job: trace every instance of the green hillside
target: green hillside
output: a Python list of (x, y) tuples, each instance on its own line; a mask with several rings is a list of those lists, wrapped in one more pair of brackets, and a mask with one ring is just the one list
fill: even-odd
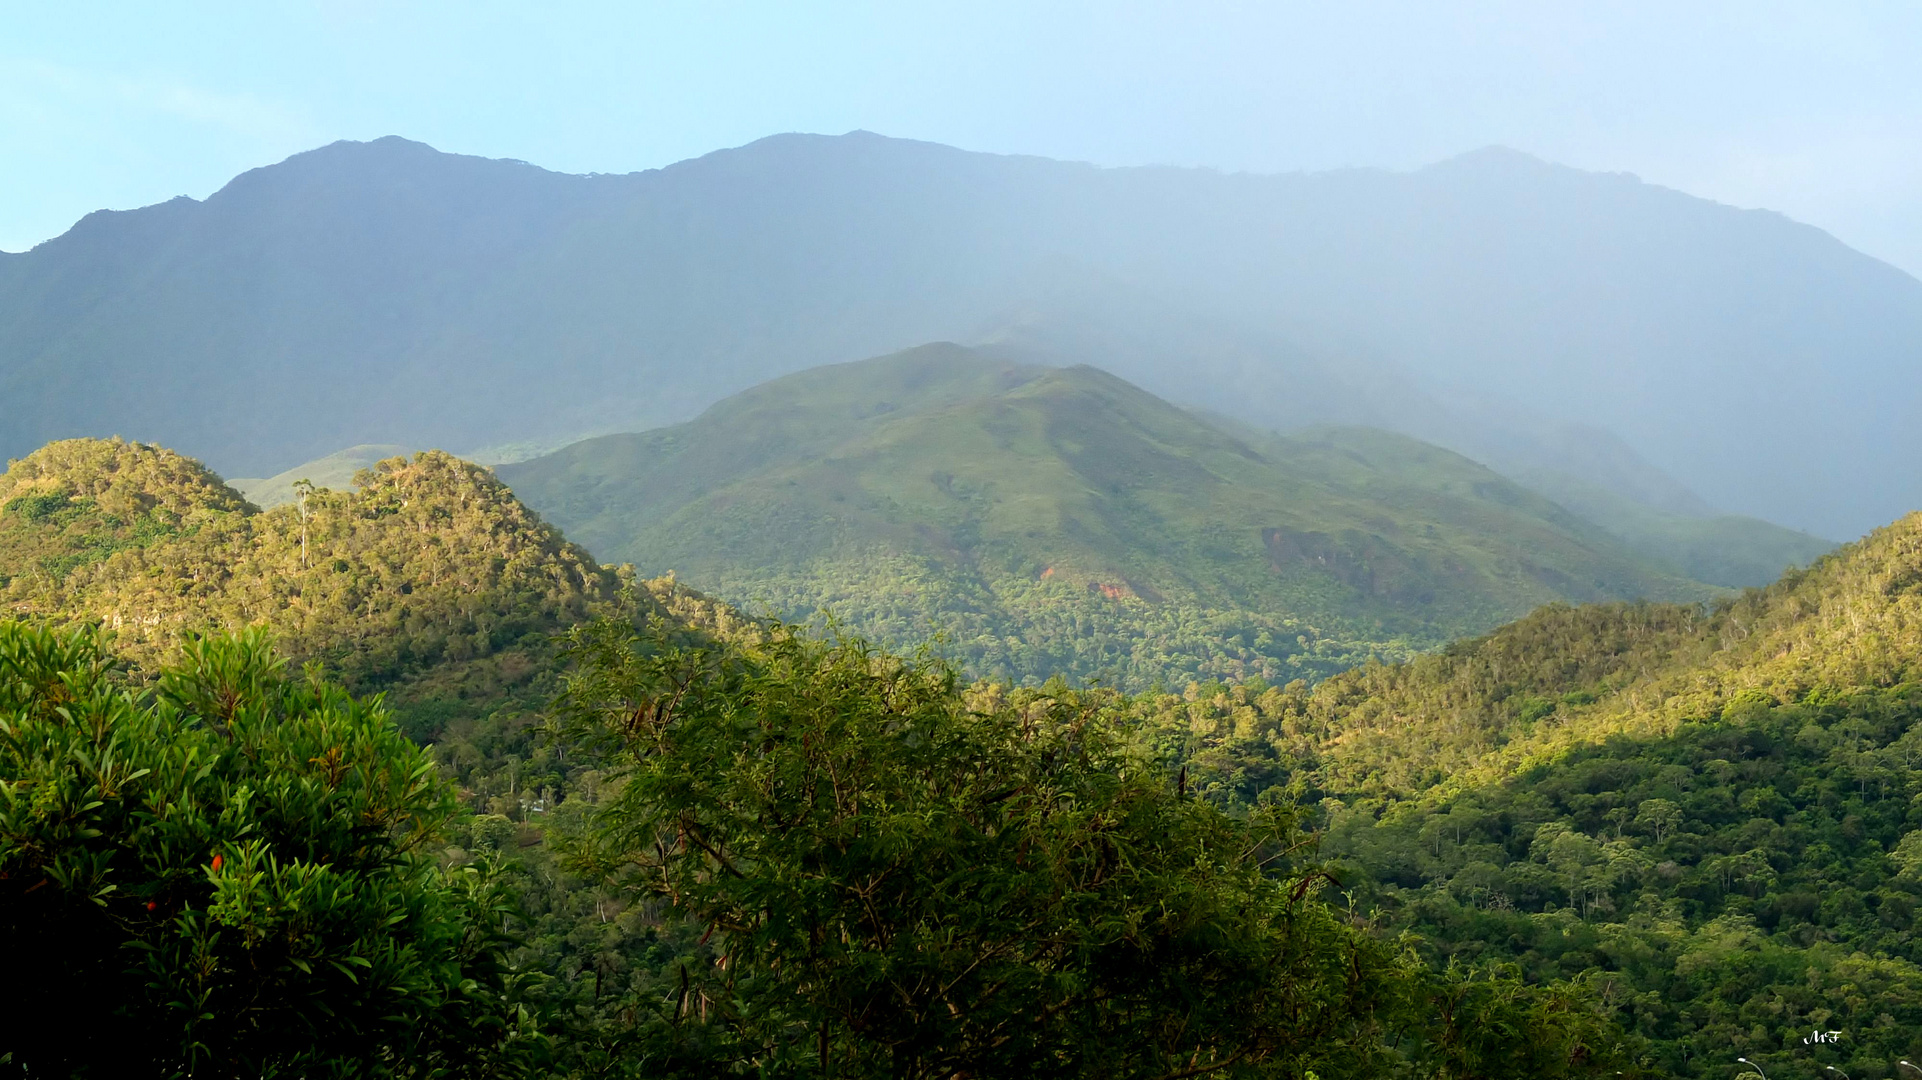
[(453, 716), (489, 710), (506, 697), (552, 676), (551, 633), (597, 614), (655, 609), (658, 602), (543, 523), (486, 470), (438, 452), (385, 460), (360, 474), (358, 492), (317, 491), (301, 504), (260, 512), (198, 462), (161, 448), (117, 440), (72, 440), (50, 444), (0, 474), (0, 614), (98, 622), (115, 634), (120, 652), (149, 667), (172, 657), (185, 632), (266, 624), (294, 661), (318, 660), (356, 691), (391, 690), (414, 728), (427, 731)]
[(1757, 587), (1771, 583), (1787, 569), (1804, 566), (1836, 547), (1832, 541), (1743, 515), (1677, 513), (1638, 502), (1567, 474), (1523, 471), (1514, 478), (1612, 533), (1634, 551), (1670, 566), (1683, 575), (1706, 583), (1732, 588)]
[(1318, 685), (1305, 704), (1324, 740), (1318, 751), (1338, 763), (1343, 787), (1414, 791), (1443, 775), (1456, 785), (1503, 779), (1571, 747), (1618, 737), (1665, 737), (1684, 724), (1717, 718), (1744, 701), (1796, 702), (1851, 688), (1891, 689), (1916, 679), (1922, 650), (1922, 515), (1911, 515), (1763, 588), (1709, 607), (1639, 603), (1580, 607), (1550, 606), (1480, 639), (1461, 642), (1405, 664), (1365, 666)]
[(774, 381), (721, 403), (687, 425), (584, 441), (552, 455), (498, 469), (517, 494), (603, 558), (631, 562), (645, 575), (673, 573), (733, 602), (803, 620), (830, 611), (847, 628), (899, 648), (938, 638), (977, 674), (1033, 681), (1061, 672), (1137, 686), (1202, 677), (1287, 679), (1325, 675), (1376, 654), (1395, 657), (1512, 619), (1543, 603), (1637, 597), (1704, 598), (1713, 590), (1651, 567), (1608, 536), (1541, 498), (1454, 454), (1391, 434), (1354, 429), (1265, 444), (1261, 449), (1095, 368), (1038, 368), (951, 345), (933, 345), (870, 361), (826, 367)]
[[(1769, 586), (1707, 610), (1653, 605), (1548, 609), (1493, 634), (1407, 665), (1360, 670), (1329, 681), (1275, 715), (1331, 796), (1329, 846), (1364, 899), (1431, 942), (1438, 955), (1516, 961), (1536, 978), (1580, 976), (1617, 985), (1621, 1022), (1645, 1035), (1670, 1075), (1711, 1076), (1735, 1054), (1806, 1075), (1897, 1076), (1895, 1061), (1922, 1053), (1922, 741), (1922, 515), (1911, 515)], [(1841, 1043), (1803, 1042), (1816, 1029), (1845, 1032)]]
[[(1321, 850), (1342, 888), (1386, 929), (1412, 931), (1433, 964), (1513, 964), (1531, 981), (1571, 980), (1589, 987), (1640, 1045), (1650, 1076), (1724, 1077), (1738, 1054), (1779, 1075), (1897, 1077), (1896, 1060), (1922, 1060), (1922, 653), (1922, 513), (1903, 519), (1766, 587), (1710, 605), (1638, 603), (1547, 607), (1499, 630), (1396, 665), (1368, 665), (1307, 687), (1201, 683), (1180, 694), (1139, 695), (1124, 706), (1209, 798), (1246, 806), (1286, 790), (1322, 824)], [(1803, 1041), (1813, 1030), (1844, 1032), (1841, 1043)]]
[[(1491, 1056), (1540, 1048), (1515, 1031), (1546, 1032), (1567, 1073), (1525, 1062), (1454, 1074), (1720, 1076), (1738, 1053), (1790, 1074), (1892, 1077), (1891, 1062), (1922, 1053), (1922, 635), (1922, 514), (1902, 520), (1763, 589), (1702, 604), (1703, 589), (1650, 572), (1583, 520), (1447, 451), (1367, 429), (1333, 429), (1255, 447), (1096, 370), (1028, 368), (938, 347), (769, 385), (680, 429), (587, 442), (555, 485), (583, 508), (622, 490), (648, 491), (671, 508), (649, 531), (699, 555), (701, 543), (820, 602), (827, 588), (921, 590), (869, 613), (1031, 630), (1043, 647), (1092, 642), (1147, 669), (1208, 675), (1251, 653), (1287, 677), (1387, 640), (1402, 650), (1559, 581), (1566, 595), (1621, 596), (1638, 580), (1689, 602), (1552, 603), (1492, 632), (1395, 664), (1370, 663), (1309, 685), (1263, 675), (1142, 694), (963, 684), (867, 650), (775, 636), (732, 653), (603, 650), (567, 683), (552, 632), (608, 613), (616, 642), (641, 612), (728, 629), (736, 617), (702, 598), (599, 565), (482, 468), (436, 452), (380, 461), (345, 491), (261, 511), (195, 461), (146, 444), (85, 440), (51, 444), (0, 474), (0, 615), (104, 624), (140, 685), (189, 630), (267, 624), (295, 660), (317, 660), (358, 691), (387, 691), (403, 731), (427, 737), (461, 807), (434, 858), (454, 867), (512, 854), (521, 918), (507, 963), (542, 980), (526, 1005), (557, 1037), (555, 1075), (588, 1070), (644, 1034), (709, 939), (576, 857), (597, 808), (617, 805), (607, 743), (561, 727), (538, 739), (527, 707), (586, 687), (618, 729), (673, 692), (684, 717), (728, 717), (730, 739), (651, 764), (758, 799), (768, 710), (820, 721), (824, 739), (787, 739), (784, 751), (873, 764), (878, 751), (832, 741), (844, 719), (908, 714), (996, 721), (1027, 738), (1034, 717), (1115, 741), (1117, 776), (1172, 806), (1296, 809), (1322, 830), (1317, 851), (1291, 842), (1304, 896), (1332, 912), (1309, 946), (1316, 956), (1393, 944), (1401, 1005), (1376, 1017), (1400, 1032), (1370, 1065), (1331, 1050), (1320, 1075), (1421, 1075), (1460, 1038)], [(1223, 637), (1267, 602), (1304, 628), (1293, 652)], [(971, 752), (886, 738), (935, 778)], [(816, 834), (792, 828), (783, 796), (768, 836), (805, 847)], [(1041, 668), (1054, 655), (1015, 641), (1001, 653)], [(1799, 1043), (1816, 1029), (1847, 1032), (1844, 1045)], [(1031, 596), (1059, 605), (1054, 625), (1035, 617)], [(1569, 1057), (1569, 1043), (1610, 1048), (1605, 1057)], [(980, 787), (989, 808), (1005, 806), (999, 781)], [(741, 664), (734, 682), (701, 664)], [(1319, 857), (1338, 885), (1317, 890)], [(778, 561), (788, 542), (812, 561)]]
[[(1563, 470), (1515, 467), (1512, 461), (1492, 466), (1497, 472), (1583, 518), (1656, 566), (1682, 577), (1731, 590), (1772, 584), (1785, 570), (1806, 565), (1838, 546), (1832, 541), (1750, 517), (1717, 513), (1695, 498), (1675, 499), (1682, 492), (1642, 491), (1631, 497)], [(1214, 410), (1192, 409), (1196, 414), (1262, 450), (1279, 438), (1281, 454), (1291, 442), (1347, 442), (1355, 428), (1312, 427), (1291, 432), (1288, 438)], [(1590, 472), (1608, 472), (1605, 466), (1591, 463)]]

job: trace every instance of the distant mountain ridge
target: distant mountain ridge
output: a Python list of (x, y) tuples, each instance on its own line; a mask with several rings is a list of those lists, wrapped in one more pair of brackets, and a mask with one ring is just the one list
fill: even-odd
[(1033, 680), (1060, 673), (1137, 685), (1196, 677), (1319, 677), (1379, 653), (1397, 655), (1492, 626), (1550, 601), (1641, 597), (1706, 598), (1713, 590), (1656, 567), (1586, 521), (1451, 452), (1387, 432), (1332, 428), (1298, 440), (1272, 436), (1257, 447), (1097, 368), (1039, 368), (988, 350), (942, 344), (786, 376), (721, 402), (685, 425), (587, 440), (551, 455), (496, 469), (520, 498), (606, 559), (633, 563), (644, 576), (669, 573), (736, 604), (803, 619), (831, 611), (847, 629), (904, 648), (933, 641), (979, 674)]
[(355, 488), (354, 479), (361, 470), (373, 468), (386, 459), (412, 456), (418, 450), (397, 445), (364, 444), (344, 449), (268, 478), (231, 478), (226, 482), (253, 503), (268, 509), (295, 501), (297, 497), (296, 485), (304, 480), (318, 488), (326, 488), (338, 491), (351, 491)]
[[(1846, 538), (1922, 503), (1922, 479), (1907, 466), (1922, 448), (1922, 283), (1779, 215), (1733, 210), (1617, 175), (1585, 174), (1509, 152), (1483, 151), (1418, 171), (1249, 176), (1170, 168), (1118, 169), (991, 155), (857, 133), (839, 137), (785, 135), (642, 174), (568, 177), (519, 163), (447, 155), (399, 138), (331, 145), (243, 175), (208, 199), (88, 216), (63, 236), (0, 262), (0, 452), (18, 456), (55, 437), (128, 433), (178, 446), (229, 473), (264, 476), (355, 443), (523, 448), (680, 421), (726, 395), (780, 374), (942, 339), (1038, 348), (1054, 363), (1094, 361), (1156, 393), (1267, 426), (1352, 422), (1405, 431), (1514, 473), (1556, 458), (1571, 424), (1604, 431), (1712, 507)], [(1634, 499), (1635, 471), (1578, 477)], [(1574, 459), (1601, 470), (1609, 455), (1582, 451)]]
[[(1744, 516), (1716, 514), (1684, 489), (1666, 486), (1660, 474), (1636, 476), (1641, 463), (1616, 461), (1608, 471), (1641, 496), (1625, 495), (1584, 478), (1577, 470), (1563, 471), (1550, 467), (1516, 468), (1509, 478), (1599, 529), (1660, 568), (1681, 577), (1729, 589), (1758, 587), (1773, 583), (1788, 568), (1805, 566), (1838, 546), (1827, 540)], [(1305, 428), (1282, 436), (1203, 409), (1197, 414), (1257, 447), (1332, 438), (1351, 443), (1358, 429)], [(1606, 452), (1613, 443), (1604, 439), (1589, 444)], [(1632, 486), (1637, 479), (1653, 481), (1638, 489)]]

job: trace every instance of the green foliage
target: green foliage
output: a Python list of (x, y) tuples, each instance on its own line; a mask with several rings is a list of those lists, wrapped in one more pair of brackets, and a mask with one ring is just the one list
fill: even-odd
[(1629, 1071), (1609, 1069), (1608, 1065), (1633, 1063), (1595, 1055), (1597, 1048), (1620, 1043), (1621, 1037), (1589, 986), (1578, 982), (1529, 983), (1515, 965), (1500, 964), (1479, 968), (1450, 964), (1424, 1002), (1432, 1017), (1433, 1047), (1427, 1062), (1433, 1076), (1447, 1080), (1502, 1077), (1553, 1077), (1590, 1073), (1625, 1077)]
[(1713, 591), (1651, 567), (1612, 538), (1463, 457), (1383, 432), (1337, 431), (1252, 444), (1094, 368), (1041, 369), (954, 346), (930, 346), (875, 360), (820, 368), (754, 388), (675, 428), (594, 439), (500, 471), (520, 496), (598, 552), (657, 575), (672, 570), (737, 604), (802, 622), (830, 612), (843, 628), (899, 650), (934, 641), (973, 675), (1037, 684), (1056, 674), (1137, 688), (1198, 678), (1290, 680), (1325, 676), (1378, 655), (1396, 660), (1460, 634), (1484, 630), (1546, 602), (1636, 597), (1701, 598)]
[(180, 664), (161, 671), (156, 694), (138, 697), (124, 685), (96, 635), (0, 621), (0, 948), (11, 974), (0, 991), (0, 1040), (26, 1075), (423, 1076), (511, 1071), (521, 1046), (504, 958), (507, 897), (479, 870), (442, 875), (430, 853), (454, 806), (429, 757), (401, 736), (383, 709), (316, 678), (287, 682), (263, 635), (194, 639)]
[[(1334, 808), (1327, 846), (1362, 899), (1445, 955), (1470, 963), (1513, 962), (1535, 980), (1584, 979), (1603, 986), (1621, 1021), (1645, 1037), (1666, 1076), (1718, 1076), (1736, 1054), (1811, 1076), (1831, 1064), (1856, 1077), (1892, 1077), (1896, 1059), (1922, 1056), (1922, 936), (1915, 915), (1922, 902), (1922, 688), (1906, 685), (1780, 704), (1758, 697), (1733, 702), (1716, 721), (1686, 725), (1666, 739), (1614, 741), (1577, 750), (1500, 784), (1422, 806)], [(1815, 1029), (1843, 1031), (1841, 1043), (1812, 1045), (1802, 1039)]]
[[(1709, 607), (1641, 604), (1546, 608), (1492, 634), (1396, 665), (1371, 664), (1313, 685), (1192, 683), (1185, 692), (1138, 695), (1124, 705), (1142, 732), (1187, 768), (1195, 789), (1226, 807), (1250, 807), (1281, 784), (1326, 815), (1325, 848), (1363, 909), (1418, 937), (1437, 965), (1461, 962), (1471, 983), (1503, 964), (1528, 986), (1582, 986), (1641, 1039), (1661, 1075), (1716, 1076), (1736, 1054), (1812, 1074), (1831, 1064), (1857, 1077), (1891, 1076), (1894, 1059), (1921, 1054), (1922, 961), (1911, 916), (1922, 897), (1922, 751), (1915, 750), (1922, 615), (1922, 517), (1912, 516), (1769, 586)], [(1845, 1031), (1843, 1044), (1802, 1042), (1815, 1029)], [(1466, 1036), (1495, 1030), (1480, 1019), (1458, 1027)]]
[(222, 535), (249, 509), (244, 500), (196, 462), (166, 450), (113, 440), (72, 440), (50, 444), (25, 460), (14, 462), (0, 479), (0, 592), (18, 610), (24, 597), (55, 592), (62, 584), (120, 553), (137, 551), (180, 538)]
[(552, 670), (551, 633), (596, 614), (658, 610), (649, 594), (612, 568), (603, 567), (524, 507), (486, 470), (435, 451), (384, 461), (361, 474), (357, 493), (315, 489), (298, 502), (260, 514), (197, 463), (160, 448), (118, 441), (75, 440), (50, 444), (0, 475), (0, 605), (13, 614), (100, 623), (114, 632), (118, 649), (148, 670), (169, 659), (183, 633), (267, 624), (293, 659), (319, 662), (356, 692), (390, 689), (416, 735), (429, 735), (454, 716), (482, 715), (506, 701), (540, 702)]
[[(1856, 1041), (1820, 1060), (1868, 1077), (1922, 1017), (1909, 915), (1922, 897), (1922, 792), (1909, 768), (1922, 597), (1922, 518), (1908, 519), (1767, 588), (1713, 605), (1552, 605), (1482, 638), (1309, 682), (1352, 658), (1405, 656), (1424, 639), (1356, 616), (1355, 597), (1397, 598), (1438, 565), (1386, 534), (1270, 525), (1260, 574), (1291, 553), (1335, 569), (1308, 593), (1336, 630), (1209, 598), (1206, 574), (1120, 576), (1077, 524), (1085, 564), (1020, 562), (994, 484), (950, 473), (944, 498), (971, 508), (916, 547), (758, 570), (759, 596), (777, 610), (831, 608), (892, 643), (929, 639), (1001, 680), (962, 686), (950, 669), (754, 621), (668, 580), (643, 582), (594, 564), (478, 468), (437, 453), (381, 463), (352, 495), (323, 491), (261, 514), (191, 461), (139, 444), (80, 441), (52, 445), (0, 477), (0, 592), (14, 611), (114, 628), (126, 676), (91, 635), (11, 628), (5, 847), (0, 896), (18, 954), (61, 977), (16, 995), (22, 1032), (84, 1007), (136, 1016), (155, 1060), (201, 1061), (200, 1071), (324, 1072), (350, 1051), (394, 1071), (546, 1069), (559, 1075), (1169, 1074), (1217, 1063), (1224, 1075), (1607, 1076), (1639, 1055), (1675, 1076), (1743, 1050), (1767, 1064), (1806, 1052), (1784, 1033), (1829, 1024)], [(1129, 476), (1190, 468), (1178, 453), (1073, 444), (1058, 388), (1028, 382), (965, 430), (1048, 447), (1062, 460), (1127, 459)], [(1355, 497), (1393, 502), (1393, 442), (1326, 432), (1294, 464)], [(1060, 504), (1120, 513), (1122, 547), (1192, 555), (1150, 493), (1097, 486)], [(391, 689), (398, 721), (317, 681), (285, 683), (258, 636), (207, 642), (196, 631), (264, 625), (358, 690)], [(1526, 497), (1476, 485), (1446, 456), (1417, 459), (1433, 519)], [(913, 501), (916, 420), (850, 477), (888, 477), (895, 506)], [(1293, 805), (1322, 814), (1350, 912), (1321, 879)], [(46, 1051), (34, 1070), (151, 1068), (91, 1046)], [(981, 395), (935, 382), (895, 413), (952, 416)], [(730, 531), (753, 514), (703, 534), (714, 549), (784, 541)], [(604, 616), (572, 637), (576, 670), (564, 685), (553, 633)], [(795, 434), (773, 429), (738, 452), (779, 456)], [(536, 713), (564, 687), (568, 728), (549, 729)], [(843, 486), (837, 512), (856, 520), (874, 491)], [(1054, 671), (1104, 675), (1112, 690), (1043, 681)], [(1167, 452), (1179, 431), (1161, 427), (1144, 445)], [(826, 438), (800, 407), (780, 416)], [(1159, 413), (1096, 412), (1148, 426)], [(522, 912), (509, 944), (507, 889)]]
[(1378, 630), (1324, 629), (1279, 611), (1201, 605), (1092, 591), (1084, 583), (1052, 577), (1039, 581), (958, 571), (918, 558), (878, 554), (869, 558), (819, 565), (806, 572), (723, 577), (718, 590), (746, 598), (750, 609), (811, 618), (817, 630), (858, 632), (889, 648), (909, 650), (928, 645), (964, 664), (970, 676), (1034, 686), (1058, 675), (1135, 690), (1197, 678), (1282, 681), (1320, 678), (1376, 657), (1402, 659), (1415, 653), (1416, 641)]
[[(1433, 982), (1401, 950), (1323, 900), (1289, 812), (1272, 800), (1244, 819), (1225, 815), (1136, 748), (1116, 695), (1066, 690), (964, 696), (947, 666), (907, 663), (850, 641), (824, 642), (780, 631), (751, 648), (685, 648), (607, 622), (576, 632), (563, 714), (571, 746), (598, 752), (616, 773), (594, 812), (552, 832), (575, 872), (613, 879), (658, 907), (665, 950), (634, 999), (626, 1053), (639, 1075), (950, 1076), (1395, 1076), (1574, 1076), (1602, 1070), (1612, 1035), (1576, 990), (1561, 998), (1495, 975)], [(1521, 1045), (1493, 1047), (1486, 1033), (1502, 1022), (1531, 1032)]]
[[(1128, 707), (1159, 743), (1190, 761), (1201, 787), (1226, 805), (1246, 805), (1280, 782), (1326, 814), (1326, 846), (1363, 908), (1420, 937), (1437, 963), (1512, 964), (1530, 984), (1584, 983), (1645, 1042), (1655, 1067), (1670, 1076), (1714, 1076), (1737, 1054), (1814, 1074), (1830, 1064), (1860, 1078), (1889, 1076), (1895, 1058), (1922, 1054), (1922, 959), (1911, 914), (1922, 900), (1922, 751), (1917, 751), (1922, 610), (1922, 516), (1911, 516), (1766, 588), (1706, 608), (1650, 604), (1547, 608), (1492, 634), (1396, 665), (1370, 665), (1312, 686), (1194, 685), (1185, 694), (1137, 697)], [(1841, 1045), (1801, 1041), (1816, 1028), (1846, 1032)]]
[(1367, 665), (1325, 681), (1286, 706), (1305, 735), (1293, 752), (1315, 761), (1328, 788), (1396, 797), (1415, 794), (1441, 783), (1457, 789), (1502, 780), (1568, 749), (1619, 736), (1660, 737), (1686, 722), (1717, 719), (1748, 694), (1761, 700), (1802, 701), (1810, 694), (1890, 687), (1922, 676), (1922, 515), (1911, 515), (1768, 586), (1709, 606), (1640, 604), (1548, 607), (1479, 639), (1464, 641), (1402, 664)]
[(1325, 681), (1290, 705), (1301, 714), (1300, 728), (1314, 733), (1302, 752), (1322, 758), (1329, 785), (1347, 791), (1411, 794), (1448, 779), (1465, 783), (1509, 767), (1519, 754), (1604, 736), (1577, 720), (1643, 699), (1635, 692), (1653, 673), (1693, 670), (1715, 614), (1692, 606), (1640, 604), (1548, 607), (1482, 638), (1458, 643), (1398, 665), (1365, 665)]

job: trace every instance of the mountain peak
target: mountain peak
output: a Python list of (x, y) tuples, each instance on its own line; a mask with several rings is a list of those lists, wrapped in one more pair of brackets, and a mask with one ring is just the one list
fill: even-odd
[(878, 162), (913, 161), (917, 162), (944, 161), (994, 157), (934, 142), (889, 136), (862, 129), (857, 129), (838, 135), (802, 132), (789, 132), (767, 136), (739, 146), (715, 151), (704, 156), (668, 166), (668, 170), (679, 170), (702, 163), (728, 162), (755, 163), (772, 160), (780, 163), (777, 168), (803, 162), (812, 167), (833, 167), (852, 162), (868, 167)]
[(1496, 144), (1491, 144), (1450, 157), (1416, 170), (1417, 174), (1540, 183), (1577, 178), (1592, 180), (1623, 181), (1636, 185), (1642, 185), (1640, 177), (1628, 172), (1598, 172), (1556, 162), (1527, 152)]
[(240, 174), (207, 200), (212, 202), (238, 193), (283, 186), (334, 191), (366, 187), (413, 186), (435, 177), (471, 180), (482, 177), (547, 177), (573, 179), (569, 174), (553, 173), (519, 160), (484, 157), (444, 152), (428, 144), (389, 134), (369, 141), (340, 140)]

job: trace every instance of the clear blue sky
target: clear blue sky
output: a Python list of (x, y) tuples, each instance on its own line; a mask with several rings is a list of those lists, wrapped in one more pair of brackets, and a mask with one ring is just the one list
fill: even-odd
[(452, 151), (519, 158), (562, 171), (630, 172), (783, 131), (839, 132), (858, 128), (982, 149), (1124, 164), (1172, 162), (1260, 172), (1371, 164), (1405, 169), (1494, 142), (1586, 168), (1623, 171), (1737, 205), (1770, 207), (1828, 229), (1855, 246), (1922, 275), (1922, 3), (1615, 2), (1237, 3), (922, 2), (803, 4), (486, 2), (28, 3), (0, 0), (0, 250), (20, 250), (60, 232), (85, 212), (209, 194), (235, 173), (335, 139), (400, 134)]

